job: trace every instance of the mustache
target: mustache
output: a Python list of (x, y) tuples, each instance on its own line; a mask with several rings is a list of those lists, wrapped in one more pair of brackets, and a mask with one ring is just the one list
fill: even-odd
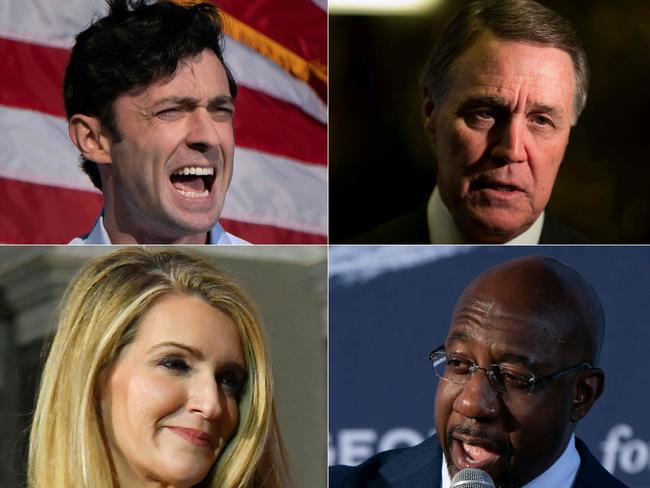
[(504, 438), (496, 436), (485, 431), (461, 425), (456, 425), (447, 431), (446, 436), (447, 446), (450, 446), (453, 440), (453, 435), (456, 434), (476, 440), (479, 440), (482, 447), (485, 447), (492, 451), (500, 454), (509, 455), (511, 454), (511, 448), (509, 443)]

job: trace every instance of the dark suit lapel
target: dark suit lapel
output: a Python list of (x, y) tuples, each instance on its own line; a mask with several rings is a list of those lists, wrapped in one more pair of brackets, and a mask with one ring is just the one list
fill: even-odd
[(404, 450), (401, 454), (394, 457), (380, 468), (379, 473), (385, 481), (387, 487), (394, 488), (437, 488), (441, 487), (440, 472), (442, 461), (442, 452), (436, 436), (432, 436), (418, 446)]
[(585, 236), (564, 224), (556, 218), (552, 212), (547, 208), (545, 210), (542, 231), (539, 244), (586, 244), (590, 242)]
[(576, 447), (580, 456), (580, 466), (572, 488), (592, 488), (596, 487), (611, 488), (625, 488), (625, 485), (613, 477), (598, 461), (591, 453), (583, 442), (576, 437)]

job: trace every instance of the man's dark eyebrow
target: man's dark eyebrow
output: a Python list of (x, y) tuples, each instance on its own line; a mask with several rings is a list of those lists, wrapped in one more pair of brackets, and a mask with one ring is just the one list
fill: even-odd
[[(546, 362), (533, 362), (528, 356), (511, 352), (506, 352), (498, 354), (498, 363), (505, 363), (518, 364), (524, 366), (531, 371), (538, 371), (545, 368), (552, 368), (553, 364)], [(452, 345), (456, 342), (464, 343), (476, 340), (471, 334), (461, 330), (456, 330), (451, 333), (447, 339), (446, 344)]]
[(563, 115), (564, 111), (557, 107), (549, 105), (543, 104), (534, 104), (528, 112), (531, 113), (541, 113), (548, 114), (554, 117), (559, 117)]
[[(200, 100), (193, 97), (188, 97), (168, 96), (154, 102), (154, 106), (159, 106), (167, 103), (189, 108), (195, 107), (200, 104)], [(234, 98), (228, 95), (218, 95), (208, 101), (208, 107), (223, 106), (223, 105), (234, 104)]]
[(462, 111), (474, 108), (482, 107), (486, 107), (508, 108), (508, 103), (504, 98), (496, 96), (488, 95), (479, 95), (475, 96), (472, 96), (462, 101), (462, 102), (458, 108), (458, 111), (462, 112)]
[(499, 363), (503, 362), (523, 365), (532, 370), (539, 366), (538, 364), (534, 363), (526, 356), (520, 354), (512, 353), (504, 353), (499, 356)]
[(178, 105), (186, 107), (192, 107), (197, 105), (199, 101), (195, 98), (191, 97), (187, 97), (169, 96), (155, 101), (153, 105), (158, 106), (169, 103), (170, 104)]
[(208, 108), (221, 107), (227, 105), (234, 105), (234, 101), (233, 97), (226, 95), (221, 95), (214, 97), (208, 101)]
[(446, 343), (461, 342), (467, 342), (471, 340), (471, 336), (465, 332), (460, 330), (454, 330), (448, 337)]

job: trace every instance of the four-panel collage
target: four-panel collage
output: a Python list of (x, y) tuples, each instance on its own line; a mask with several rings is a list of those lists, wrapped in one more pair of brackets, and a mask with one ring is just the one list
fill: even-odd
[(650, 339), (650, 171), (646, 113), (650, 67), (650, 4), (637, 0), (570, 2), (555, 0), (0, 0), (0, 283), (0, 488), (650, 488), (650, 399), (645, 360)]

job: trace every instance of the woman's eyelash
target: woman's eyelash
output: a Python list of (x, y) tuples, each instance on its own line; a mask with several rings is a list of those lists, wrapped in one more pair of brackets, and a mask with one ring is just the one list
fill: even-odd
[(176, 356), (168, 356), (161, 358), (158, 362), (159, 365), (176, 372), (185, 372), (189, 371), (190, 367), (186, 360), (184, 358)]
[(217, 377), (218, 382), (222, 385), (223, 388), (236, 397), (240, 397), (244, 390), (246, 385), (246, 376), (236, 372), (225, 372)]

